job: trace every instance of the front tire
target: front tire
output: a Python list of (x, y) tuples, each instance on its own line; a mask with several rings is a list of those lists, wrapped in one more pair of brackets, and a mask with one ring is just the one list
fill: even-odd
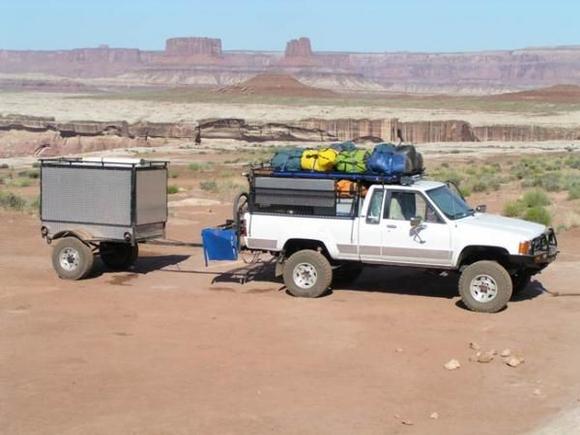
[(506, 306), (512, 295), (513, 288), (511, 278), (505, 268), (495, 261), (489, 261), (485, 260), (476, 262), (466, 267), (461, 274), (459, 281), (459, 292), (463, 302), (469, 310), (480, 312), (494, 313), (499, 311)]
[(316, 298), (324, 294), (328, 289), (332, 280), (332, 268), (327, 258), (318, 251), (310, 250), (300, 250), (291, 255), (285, 263), (283, 276), (285, 284), (290, 294), (294, 296), (301, 297)]
[(80, 240), (74, 237), (66, 237), (59, 240), (53, 249), (52, 258), (53, 267), (60, 278), (71, 280), (79, 280), (86, 277), (92, 270), (94, 260), (94, 256), (91, 248)]
[(108, 242), (102, 242), (99, 247), (99, 251), (102, 261), (109, 269), (118, 271), (121, 270), (126, 270), (134, 264), (138, 256), (138, 244), (132, 245), (128, 243)]

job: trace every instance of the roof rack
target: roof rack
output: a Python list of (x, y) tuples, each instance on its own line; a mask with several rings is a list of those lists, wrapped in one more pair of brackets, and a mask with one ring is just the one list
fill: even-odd
[(271, 167), (263, 167), (253, 167), (248, 175), (254, 177), (258, 176), (288, 178), (319, 179), (350, 180), (351, 181), (362, 181), (377, 184), (391, 184), (410, 185), (423, 178), (424, 170), (406, 174), (384, 175), (364, 173), (360, 174), (337, 172), (321, 172), (299, 171), (273, 171)]

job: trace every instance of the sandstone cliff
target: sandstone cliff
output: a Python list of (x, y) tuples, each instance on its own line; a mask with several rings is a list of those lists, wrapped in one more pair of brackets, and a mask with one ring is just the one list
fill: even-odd
[(201, 120), (196, 123), (157, 123), (143, 122), (131, 124), (124, 121), (102, 122), (77, 121), (59, 122), (52, 118), (21, 116), (0, 117), (0, 140), (3, 145), (0, 149), (0, 157), (38, 154), (45, 155), (59, 155), (117, 148), (161, 145), (168, 140), (191, 144), (198, 128), (201, 132), (202, 139), (228, 139), (252, 142), (278, 141), (311, 144), (362, 138), (371, 138), (376, 141), (398, 142), (401, 136), (408, 143), (474, 142), (481, 141), (515, 141), (580, 140), (580, 128), (553, 128), (505, 125), (474, 127), (462, 120), (402, 122), (396, 119), (307, 119), (293, 123), (249, 122), (243, 119), (231, 118)]
[[(540, 87), (563, 83), (580, 84), (580, 46), (465, 53), (358, 53), (313, 51), (308, 37), (289, 41), (284, 52), (236, 51), (223, 51), (220, 38), (169, 38), (164, 51), (144, 51), (133, 49), (103, 47), (69, 50), (47, 51), (22, 51), (0, 50), (0, 73), (47, 73), (73, 77), (103, 77), (131, 73), (136, 78), (153, 74), (162, 82), (164, 76), (176, 79), (175, 71), (181, 69), (189, 73), (181, 75), (191, 83), (200, 70), (204, 74), (222, 74), (226, 83), (228, 75), (249, 77), (261, 72), (281, 72), (304, 77), (342, 75), (359, 78), (361, 83), (365, 81), (379, 85), (385, 89), (435, 91), (439, 89), (469, 89), (484, 92), (488, 90)], [(357, 82), (353, 80), (352, 89), (356, 89)], [(177, 79), (172, 85), (183, 84)]]

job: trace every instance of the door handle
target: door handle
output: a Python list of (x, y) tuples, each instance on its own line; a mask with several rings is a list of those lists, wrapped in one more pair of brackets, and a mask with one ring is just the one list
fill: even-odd
[(396, 229), (397, 227), (397, 225), (391, 224), (387, 224), (386, 227), (392, 229)]

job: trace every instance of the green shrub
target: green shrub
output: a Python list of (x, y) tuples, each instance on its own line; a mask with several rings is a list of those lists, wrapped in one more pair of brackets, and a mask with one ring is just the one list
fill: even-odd
[(488, 187), (482, 180), (477, 180), (479, 181), (474, 182), (472, 186), (473, 191), (476, 192), (483, 192), (487, 191)]
[(33, 179), (38, 179), (40, 175), (40, 172), (37, 170), (23, 170), (25, 171), (21, 171), (16, 174), (20, 177), (28, 178)]
[(213, 192), (217, 192), (219, 190), (216, 182), (212, 180), (206, 180), (200, 182), (200, 188), (205, 191)]
[(580, 155), (575, 155), (573, 156), (569, 156), (564, 162), (565, 165), (573, 169), (580, 169)]
[(538, 186), (538, 180), (534, 179), (536, 178), (531, 178), (525, 177), (527, 178), (519, 178), (521, 181), (521, 187), (525, 189), (527, 188), (536, 187)]
[(519, 201), (511, 201), (507, 202), (504, 206), (503, 213), (505, 216), (512, 217), (520, 217), (523, 213), (526, 207), (525, 206), (522, 202), (523, 201), (517, 200)]
[(453, 170), (445, 170), (436, 171), (432, 176), (438, 181), (446, 182), (449, 181), (459, 186), (463, 179), (462, 175)]
[(194, 163), (189, 164), (188, 169), (194, 172), (199, 172), (203, 171), (208, 170), (211, 165), (209, 164), (197, 162), (192, 162)]
[(550, 200), (544, 192), (540, 190), (532, 190), (534, 191), (529, 191), (524, 194), (522, 200), (525, 206), (529, 208), (546, 206), (550, 204)]
[(167, 189), (167, 193), (170, 194), (175, 194), (179, 192), (179, 187), (175, 185), (168, 185)]
[(41, 197), (37, 196), (35, 198), (28, 202), (27, 207), (30, 211), (36, 214), (38, 214), (40, 211), (40, 198)]
[(562, 183), (562, 179), (559, 173), (548, 173), (541, 177), (539, 181), (539, 186), (550, 192), (557, 192), (563, 189)]
[(523, 217), (526, 220), (539, 223), (545, 225), (549, 225), (552, 219), (550, 214), (546, 208), (542, 206), (534, 206), (527, 209)]
[(466, 186), (463, 186), (459, 188), (459, 190), (461, 194), (464, 198), (466, 198), (470, 196), (472, 192), (471, 192), (470, 188)]
[(580, 199), (580, 183), (579, 185), (575, 185), (571, 186), (568, 190), (568, 198), (569, 200), (573, 200)]
[(525, 193), (522, 198), (515, 201), (511, 201), (505, 204), (503, 211), (504, 216), (524, 218), (523, 219), (547, 225), (549, 225), (552, 219), (550, 213), (545, 207), (550, 204), (550, 200), (544, 192), (539, 190), (533, 190)]
[(31, 182), (29, 179), (25, 178), (18, 178), (11, 183), (13, 186), (22, 188), (31, 186)]
[(500, 182), (504, 180), (497, 175), (491, 175), (490, 173), (486, 173), (479, 176), (474, 177), (469, 180), (469, 183), (471, 183), (471, 187), (474, 192), (487, 192), (491, 190), (497, 191), (500, 187)]
[(23, 198), (10, 192), (4, 192), (0, 191), (0, 207), (11, 210), (21, 211), (25, 209), (27, 205), (27, 201)]

